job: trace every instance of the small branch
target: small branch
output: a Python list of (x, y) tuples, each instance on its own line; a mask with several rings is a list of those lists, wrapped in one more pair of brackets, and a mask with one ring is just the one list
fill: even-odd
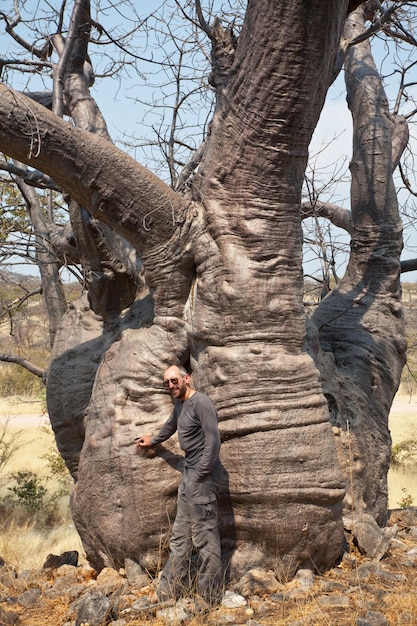
[(4, 313), (0, 314), (0, 319), (4, 317), (9, 315), (11, 311), (18, 308), (27, 300), (34, 295), (38, 295), (42, 294), (42, 287), (39, 287), (34, 290), (25, 294), (25, 295), (20, 298), (18, 298), (10, 303), (4, 307), (6, 309)]
[(338, 227), (343, 229), (350, 234), (352, 234), (352, 220), (350, 211), (332, 203), (324, 202), (306, 202), (302, 204), (302, 220), (311, 217), (321, 217), (329, 219), (331, 223)]
[[(371, 35), (381, 30), (385, 24), (391, 21), (391, 17), (397, 8), (395, 2), (391, 7), (384, 12), (379, 19), (375, 20), (369, 28), (365, 31), (350, 41), (347, 45), (347, 49), (370, 38)], [(380, 6), (381, 10), (382, 8), (381, 4)]]
[(213, 31), (212, 30), (205, 20), (202, 10), (200, 0), (195, 0), (196, 10), (199, 23), (202, 29), (207, 35), (212, 42), (214, 39)]
[(203, 142), (199, 148), (194, 152), (190, 161), (185, 165), (181, 171), (179, 176), (175, 187), (175, 191), (179, 191), (183, 189), (187, 181), (190, 177), (193, 172), (198, 166), (201, 160), (206, 146), (206, 142)]
[(20, 167), (10, 162), (6, 162), (0, 161), (0, 170), (5, 171), (13, 175), (20, 177), (27, 184), (33, 187), (44, 189), (50, 189), (58, 192), (62, 192), (62, 189), (49, 177), (37, 170), (28, 171), (27, 168)]
[(391, 133), (392, 153), (392, 171), (395, 171), (396, 167), (399, 165), (401, 157), (409, 141), (409, 128), (405, 117), (397, 115), (391, 115), (390, 118)]
[(399, 167), (399, 169), (402, 181), (409, 193), (414, 196), (417, 197), (417, 193), (411, 186), (410, 182), (405, 173), (401, 164), (400, 162)]
[(29, 371), (33, 374), (41, 378), (45, 383), (48, 370), (41, 368), (27, 360), (17, 356), (4, 354), (5, 353), (0, 353), (0, 361), (10, 363), (14, 363), (23, 367)]
[(405, 273), (411, 271), (417, 270), (417, 259), (411, 259), (409, 260), (401, 261), (400, 265), (401, 267), (401, 273)]

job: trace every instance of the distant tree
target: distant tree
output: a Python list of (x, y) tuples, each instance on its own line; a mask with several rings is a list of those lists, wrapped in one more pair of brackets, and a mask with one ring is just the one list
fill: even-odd
[[(212, 397), (219, 410), (225, 476), (221, 491), (222, 531), (225, 553), (235, 573), (255, 565), (324, 568), (335, 562), (343, 548), (343, 512), (369, 513), (382, 525), (387, 519), (387, 476), (390, 454), (388, 415), (405, 360), (406, 347), (400, 285), (402, 234), (393, 172), (408, 142), (407, 118), (391, 112), (371, 51), (370, 37), (393, 37), (413, 46), (414, 3), (405, 2), (294, 1), (249, 0), (235, 23), (209, 18), (198, 2), (174, 6), (194, 30), (199, 46), (211, 42), (211, 86), (216, 102), (202, 148), (193, 138), (182, 143), (190, 162), (177, 157), (177, 128), (187, 135), (187, 120), (179, 121), (179, 104), (193, 92), (181, 93), (178, 68), (186, 66), (182, 55), (188, 40), (168, 18), (169, 3), (162, 3), (160, 25), (173, 35), (167, 57), (156, 66), (152, 44), (126, 52), (135, 31), (147, 34), (155, 15), (128, 24), (129, 36), (104, 28), (105, 12), (92, 17), (87, 0), (76, 0), (67, 25), (65, 10), (55, 12), (49, 2), (50, 31), (37, 38), (41, 46), (26, 46), (34, 66), (53, 70), (54, 87), (50, 98), (32, 93), (31, 98), (5, 84), (0, 87), (0, 148), (15, 164), (27, 163), (30, 174), (48, 177), (67, 197), (76, 259), (83, 269), (89, 298), (70, 305), (55, 334), (47, 382), (48, 409), (60, 450), (76, 482), (72, 498), (72, 512), (90, 561), (97, 567), (122, 565), (126, 555), (151, 568), (157, 565), (161, 530), (166, 530), (174, 510), (178, 463), (176, 443), (149, 459), (133, 454), (133, 439), (140, 430), (155, 430), (171, 408), (161, 386), (161, 371), (174, 360), (191, 367), (195, 384)], [(144, 62), (172, 73), (165, 87), (174, 93), (173, 134), (154, 128), (168, 162), (169, 185), (113, 144), (91, 91), (94, 78), (90, 45), (113, 41), (123, 53), (124, 73)], [(353, 125), (350, 211), (313, 197), (301, 204), (310, 141), (330, 85), (343, 66)], [(302, 222), (307, 215), (323, 217), (345, 228), (352, 238), (347, 270), (307, 320), (303, 303)], [(16, 40), (20, 21), (3, 15), (7, 30)], [(3, 69), (11, 76), (12, 61), (3, 60)]]

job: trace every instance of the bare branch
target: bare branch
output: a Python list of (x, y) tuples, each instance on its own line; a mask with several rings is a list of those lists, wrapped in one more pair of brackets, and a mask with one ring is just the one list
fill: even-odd
[(23, 367), (33, 374), (41, 378), (45, 383), (47, 374), (47, 370), (40, 367), (27, 360), (17, 356), (0, 353), (0, 361), (10, 363), (14, 363)]
[(0, 18), (6, 22), (5, 30), (21, 47), (40, 59), (41, 60), (45, 60), (50, 54), (51, 50), (49, 42), (42, 48), (37, 48), (31, 43), (27, 41), (17, 34), (15, 28), (22, 20), (17, 8), (17, 3), (14, 3), (14, 7), (16, 12), (16, 18), (12, 20), (2, 11), (0, 14)]
[(23, 303), (30, 298), (35, 295), (40, 295), (42, 292), (42, 287), (39, 287), (27, 293), (23, 296), (14, 300), (6, 305), (2, 313), (0, 313), (0, 319), (9, 316), (12, 311), (17, 309), (22, 306)]
[(324, 202), (306, 202), (302, 204), (302, 219), (313, 217), (321, 217), (329, 219), (331, 223), (352, 235), (352, 219), (350, 211), (332, 203)]
[(63, 95), (64, 93), (64, 77), (69, 59), (72, 53), (73, 48), (80, 37), (82, 31), (82, 36), (88, 38), (89, 36), (88, 15), (88, 11), (85, 0), (75, 0), (69, 29), (65, 44), (54, 74), (53, 104), (52, 109), (59, 117), (63, 117), (64, 107)]
[(200, 0), (195, 0), (196, 10), (199, 23), (202, 29), (207, 35), (212, 42), (214, 39), (213, 31), (212, 30), (205, 20), (202, 10)]
[(42, 189), (50, 189), (58, 192), (62, 192), (61, 187), (56, 184), (55, 181), (38, 170), (28, 170), (27, 168), (21, 167), (14, 163), (10, 162), (0, 161), (0, 170), (5, 171), (13, 175), (20, 177), (28, 185)]
[(417, 270), (417, 259), (410, 259), (401, 262), (401, 273), (404, 273)]
[(413, 189), (409, 180), (405, 173), (401, 163), (399, 165), (399, 169), (402, 181), (409, 193), (414, 196), (417, 197), (417, 191), (413, 190)]

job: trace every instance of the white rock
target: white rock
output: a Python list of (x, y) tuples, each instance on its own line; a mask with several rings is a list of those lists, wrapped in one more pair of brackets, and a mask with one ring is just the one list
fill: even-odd
[(227, 608), (237, 608), (242, 607), (247, 605), (246, 599), (242, 596), (234, 592), (226, 591), (224, 595), (222, 600), (221, 605)]

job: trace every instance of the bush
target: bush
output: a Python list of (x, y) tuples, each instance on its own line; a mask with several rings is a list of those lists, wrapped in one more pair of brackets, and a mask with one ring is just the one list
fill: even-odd
[(40, 510), (44, 505), (44, 500), (47, 493), (47, 488), (43, 485), (43, 481), (32, 472), (28, 470), (21, 470), (11, 476), (16, 481), (16, 485), (7, 489), (14, 494), (14, 500), (16, 504), (21, 506), (30, 513), (33, 513)]
[(9, 419), (6, 419), (5, 423), (0, 425), (0, 471), (2, 474), (6, 465), (17, 451), (21, 445), (21, 431), (14, 432), (10, 433), (8, 427), (9, 423)]
[(417, 437), (413, 435), (413, 436), (396, 444), (392, 447), (391, 456), (391, 466), (396, 467), (402, 466), (411, 467), (417, 467)]

